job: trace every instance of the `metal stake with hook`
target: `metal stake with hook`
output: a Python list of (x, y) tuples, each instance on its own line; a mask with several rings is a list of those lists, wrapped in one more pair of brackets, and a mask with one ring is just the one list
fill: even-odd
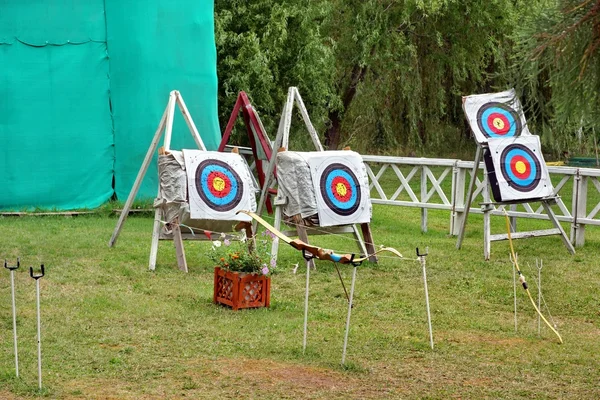
[(353, 305), (353, 297), (354, 293), (357, 270), (358, 266), (362, 265), (362, 262), (356, 262), (352, 261), (354, 258), (354, 254), (352, 257), (351, 263), (353, 267), (353, 271), (351, 285), (350, 294), (348, 300), (348, 309), (347, 314), (345, 331), (343, 348), (341, 364), (344, 367), (346, 354), (350, 325), (350, 321)]
[(37, 314), (37, 333), (38, 355), (38, 384), (40, 391), (42, 388), (42, 383), (41, 360), (41, 331), (40, 308), (40, 288), (39, 281), (45, 274), (44, 268), (44, 264), (41, 264), (41, 274), (34, 275), (33, 268), (34, 267), (30, 267), (30, 275), (36, 282), (36, 292)]
[(17, 258), (17, 262), (16, 266), (8, 266), (7, 262), (5, 259), (4, 267), (10, 271), (11, 291), (12, 303), (13, 325), (14, 346), (15, 364), (16, 377), (19, 377), (18, 347), (17, 342), (17, 337), (16, 314), (15, 289), (14, 278), (14, 274), (15, 270), (19, 268), (20, 264), (20, 258)]
[(425, 292), (426, 306), (428, 323), (430, 342), (431, 349), (435, 348), (434, 347), (431, 318), (430, 314), (430, 310), (428, 290), (426, 270), (426, 262), (425, 258), (428, 254), (428, 246), (423, 254), (419, 253), (419, 249), (417, 246), (416, 250), (416, 254), (420, 261), (423, 271), (424, 290)]

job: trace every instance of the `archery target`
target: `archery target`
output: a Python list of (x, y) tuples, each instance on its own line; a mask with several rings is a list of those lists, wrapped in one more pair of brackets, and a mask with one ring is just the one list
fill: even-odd
[(553, 189), (541, 151), (539, 137), (531, 135), (526, 137), (490, 141), (488, 144), (496, 179), (489, 182), (492, 186), (496, 185), (497, 190), (494, 195), (496, 199), (498, 193), (502, 201), (542, 198), (553, 194)]
[(486, 143), (491, 139), (517, 137), (523, 135), (530, 135), (526, 125), (526, 121), (519, 101), (513, 88), (507, 91), (498, 93), (475, 95), (463, 97), (463, 107), (471, 128), (478, 143)]
[(307, 158), (310, 169), (315, 194), (320, 226), (330, 226), (370, 222), (371, 216), (371, 207), (366, 170), (360, 155), (354, 152), (344, 150), (340, 151), (312, 152)]
[(356, 212), (360, 204), (361, 197), (360, 184), (357, 177), (351, 169), (345, 165), (340, 163), (334, 163), (328, 165), (322, 173), (320, 177), (319, 187), (321, 195), (328, 208), (338, 215), (345, 216), (351, 215)]
[(251, 183), (252, 178), (247, 165), (239, 154), (199, 151), (201, 150), (184, 150), (184, 155), (188, 179), (188, 188), (191, 219), (238, 220), (252, 220), (249, 216), (243, 214), (237, 215), (236, 211), (243, 210), (256, 211), (256, 205), (255, 194)]

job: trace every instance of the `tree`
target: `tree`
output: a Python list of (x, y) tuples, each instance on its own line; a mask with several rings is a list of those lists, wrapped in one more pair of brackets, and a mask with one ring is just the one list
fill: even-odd
[(515, 5), (520, 0), (386, 0), (217, 0), (215, 4), (219, 83), (220, 120), (226, 122), (238, 91), (245, 90), (264, 117), (269, 132), (274, 130), (288, 86), (298, 86), (318, 131), (322, 132), (327, 146), (332, 150), (348, 143), (360, 151), (378, 152), (427, 150), (448, 152), (450, 143), (460, 142), (467, 132), (461, 107), (461, 95), (488, 91), (497, 86), (505, 89), (505, 69), (515, 23)]
[(525, 21), (515, 35), (517, 43), (513, 71), (520, 90), (533, 117), (531, 122), (537, 129), (556, 150), (565, 150), (574, 144), (582, 141), (582, 133), (592, 133), (600, 124), (600, 43), (600, 0), (544, 0), (531, 9)]
[(329, 2), (323, 1), (281, 0), (215, 0), (216, 42), (218, 57), (220, 119), (222, 126), (227, 122), (238, 92), (243, 90), (248, 94), (253, 104), (261, 114), (267, 132), (274, 132), (286, 97), (288, 86), (297, 86), (307, 106), (311, 111), (311, 117), (318, 130), (322, 130), (325, 123), (326, 110), (332, 96), (333, 78), (335, 71), (332, 46), (321, 33), (321, 23), (329, 13)]
[(505, 79), (495, 72), (506, 68), (505, 60), (511, 44), (509, 37), (513, 30), (515, 21), (514, 0), (476, 1), (438, 0), (425, 1), (419, 0), (390, 1), (378, 0), (357, 1), (335, 0), (334, 16), (325, 30), (336, 44), (337, 88), (340, 102), (331, 106), (329, 113), (330, 123), (326, 135), (330, 147), (337, 147), (340, 142), (351, 143), (353, 148), (377, 151), (374, 147), (412, 151), (420, 148), (448, 150), (448, 144), (460, 141), (462, 132), (466, 132), (460, 96), (505, 85)]

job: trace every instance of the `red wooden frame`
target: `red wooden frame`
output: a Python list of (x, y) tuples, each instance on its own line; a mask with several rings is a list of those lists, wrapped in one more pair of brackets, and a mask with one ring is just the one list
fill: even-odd
[[(269, 161), (271, 158), (272, 152), (271, 147), (263, 128), (254, 109), (251, 104), (246, 93), (242, 90), (238, 95), (237, 99), (227, 125), (223, 134), (221, 142), (218, 148), (218, 152), (223, 152), (227, 144), (236, 121), (241, 109), (249, 140), (258, 173), (259, 183), (261, 188), (264, 186), (265, 176), (263, 161), (258, 158), (257, 145), (253, 132), (256, 132), (261, 148)], [(266, 198), (267, 213), (272, 214), (273, 210), (270, 198)], [(271, 194), (277, 194), (272, 191), (268, 192)], [(274, 169), (274, 175), (276, 179), (276, 173)]]

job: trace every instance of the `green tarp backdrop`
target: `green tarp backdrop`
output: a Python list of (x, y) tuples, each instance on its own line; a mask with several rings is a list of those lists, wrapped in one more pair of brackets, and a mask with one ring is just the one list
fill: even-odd
[[(220, 136), (217, 114), (217, 83), (212, 0), (180, 0), (176, 2), (153, 0), (89, 0), (81, 2), (72, 0), (0, 0), (0, 139), (3, 147), (0, 162), (0, 210), (96, 208), (116, 194), (118, 199), (126, 200), (167, 103), (170, 90), (180, 91), (207, 147), (216, 150)], [(196, 148), (182, 118), (176, 114), (171, 148)], [(137, 198), (150, 198), (156, 195), (157, 184), (156, 160), (153, 160)]]

